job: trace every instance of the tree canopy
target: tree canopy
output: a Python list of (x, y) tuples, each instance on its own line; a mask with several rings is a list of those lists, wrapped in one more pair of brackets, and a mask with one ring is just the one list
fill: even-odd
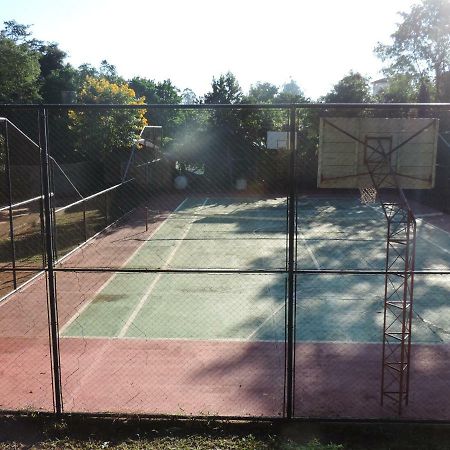
[(337, 103), (365, 103), (370, 102), (372, 98), (369, 80), (357, 72), (350, 71), (350, 73), (342, 78), (324, 98), (324, 102)]
[(409, 13), (400, 13), (402, 20), (398, 25), (397, 30), (391, 35), (392, 43), (388, 44), (379, 43), (375, 49), (376, 54), (384, 61), (388, 63), (385, 71), (387, 75), (400, 74), (409, 75), (420, 80), (433, 80), (436, 100), (440, 99), (444, 74), (450, 69), (450, 2), (446, 0), (422, 0), (420, 4), (413, 5)]
[(219, 76), (219, 78), (213, 78), (211, 86), (211, 91), (207, 92), (204, 97), (204, 102), (208, 104), (237, 104), (241, 102), (243, 97), (243, 92), (235, 76), (230, 72), (228, 72)]
[[(130, 148), (143, 126), (147, 124), (145, 117), (145, 110), (137, 109), (107, 109), (99, 111), (83, 110), (77, 111), (73, 110), (69, 112), (70, 126), (77, 137), (77, 151), (85, 154), (91, 159), (103, 159), (114, 150)], [(144, 104), (144, 97), (136, 98), (135, 93), (126, 83), (119, 84), (113, 83), (105, 78), (98, 78), (87, 76), (79, 94), (79, 100), (84, 104)]]
[(38, 101), (42, 98), (39, 93), (39, 85), (38, 81), (40, 76), (39, 55), (33, 51), (25, 44), (18, 44), (8, 37), (2, 35), (0, 38), (0, 102), (11, 103), (24, 103), (32, 101)]

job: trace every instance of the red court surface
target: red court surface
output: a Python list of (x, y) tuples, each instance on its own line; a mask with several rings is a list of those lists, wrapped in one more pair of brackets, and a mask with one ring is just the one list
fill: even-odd
[[(186, 340), (98, 338), (87, 339), (70, 337), (60, 339), (63, 400), (65, 412), (200, 415), (281, 417), (284, 413), (285, 342), (266, 341)], [(380, 407), (381, 345), (362, 343), (327, 343), (303, 342), (296, 346), (295, 415), (299, 417), (352, 418), (365, 419), (398, 418), (397, 412), (387, 405)], [(45, 278), (41, 276), (0, 305), (0, 408), (4, 410), (51, 411), (53, 407), (50, 356), (48, 337)], [(411, 387), (410, 401), (401, 418), (435, 420), (450, 420), (450, 345), (420, 345), (412, 348)], [(64, 264), (82, 268), (88, 261), (98, 267), (109, 266), (112, 257), (117, 265), (123, 264), (142, 242), (141, 238), (149, 235), (168, 214), (163, 212), (146, 233), (143, 229), (141, 211), (129, 220), (135, 226), (112, 228), (72, 255)], [(59, 320), (61, 326), (108, 281), (110, 273), (80, 273), (75, 277), (73, 273), (57, 272)], [(124, 239), (138, 234), (141, 239)], [(119, 240), (121, 251), (117, 252)], [(98, 245), (101, 239), (101, 253)]]

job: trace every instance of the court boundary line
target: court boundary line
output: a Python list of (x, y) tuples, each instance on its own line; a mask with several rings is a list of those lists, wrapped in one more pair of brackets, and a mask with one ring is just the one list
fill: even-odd
[(300, 231), (298, 231), (298, 235), (299, 234), (302, 241), (305, 245), (306, 249), (308, 253), (312, 259), (314, 264), (315, 265), (317, 270), (321, 271), (323, 269), (322, 268), (317, 259), (313, 251), (308, 244), (302, 232)]
[[(442, 232), (447, 235), (450, 236), (449, 232), (434, 225), (428, 222), (419, 216), (416, 220), (418, 222), (426, 227)], [(423, 236), (419, 236), (419, 233), (417, 233), (419, 238), (433, 245), (437, 248), (445, 253), (450, 254), (450, 252), (448, 249), (444, 248), (429, 238)], [(375, 211), (380, 213), (381, 214), (385, 214), (381, 211), (377, 210), (374, 206), (370, 205), (368, 206)]]
[(274, 310), (270, 316), (266, 317), (266, 319), (249, 334), (245, 340), (248, 341), (264, 326), (267, 322), (275, 317), (283, 307), (284, 309), (286, 305), (284, 303)]
[(418, 214), (414, 216), (418, 219), (420, 219), (428, 217), (435, 217), (442, 216), (446, 215), (442, 212), (437, 212), (433, 213), (430, 213)]
[[(62, 335), (66, 330), (87, 308), (94, 300), (103, 289), (104, 289), (117, 277), (118, 273), (116, 273), (111, 276), (97, 289), (92, 297), (88, 300), (81, 304), (72, 317), (60, 328), (59, 332), (60, 338)], [(172, 215), (176, 213), (184, 204), (187, 201), (189, 197), (187, 197), (152, 231), (149, 235), (134, 251), (121, 266), (122, 267), (126, 266), (136, 255), (145, 244), (156, 234)]]
[[(145, 292), (121, 329), (118, 335), (118, 339), (124, 337), (127, 332), (153, 291), (156, 285), (161, 278), (162, 273), (158, 273)], [(194, 216), (194, 220), (190, 222), (184, 231), (182, 236), (178, 239), (177, 243), (168, 256), (162, 268), (162, 269), (166, 269), (172, 260), (182, 244), (185, 237), (186, 237), (196, 220)], [(207, 196), (206, 198), (199, 208), (195, 208), (198, 212), (202, 210), (206, 205), (209, 199)]]
[[(120, 338), (116, 336), (111, 337), (105, 336), (65, 336), (60, 339), (67, 340), (74, 340), (78, 339), (83, 340), (117, 341), (121, 341), (164, 342), (164, 341), (171, 342), (179, 341), (180, 342), (217, 342), (244, 343), (248, 344), (257, 343), (281, 343), (285, 344), (287, 342), (284, 339), (276, 340), (263, 339), (250, 341), (245, 338), (188, 338), (174, 337), (152, 338), (125, 336)], [(361, 345), (382, 345), (382, 341), (351, 341), (309, 340), (295, 340), (296, 344), (316, 344)], [(413, 342), (412, 346), (450, 346), (450, 342), (431, 342), (427, 343), (423, 342)]]

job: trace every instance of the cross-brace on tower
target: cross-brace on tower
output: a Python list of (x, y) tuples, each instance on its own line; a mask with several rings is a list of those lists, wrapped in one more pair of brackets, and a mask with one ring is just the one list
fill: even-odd
[(369, 176), (372, 184), (371, 188), (375, 190), (387, 221), (386, 257), (385, 270), (383, 340), (381, 384), (381, 404), (390, 399), (401, 415), (403, 407), (408, 405), (411, 351), (411, 329), (412, 321), (416, 231), (416, 220), (399, 181), (399, 177), (404, 175), (397, 173), (394, 156), (399, 149), (434, 124), (431, 122), (394, 147), (392, 136), (371, 135), (362, 140), (341, 128), (331, 121), (324, 119), (327, 124), (364, 146), (364, 162), (368, 172), (357, 175)]

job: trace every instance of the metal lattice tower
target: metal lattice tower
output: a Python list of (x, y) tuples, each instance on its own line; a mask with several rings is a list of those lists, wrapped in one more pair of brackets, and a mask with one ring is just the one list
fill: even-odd
[[(404, 405), (408, 405), (411, 339), (411, 329), (413, 305), (414, 267), (415, 254), (416, 226), (414, 215), (398, 182), (395, 167), (392, 160), (398, 147), (393, 149), (391, 138), (372, 138), (365, 139), (365, 161), (373, 184), (376, 190), (387, 221), (386, 265), (384, 303), (383, 346), (381, 386), (381, 405), (387, 399), (392, 400), (400, 415)], [(385, 195), (384, 188), (391, 188), (388, 195)]]

